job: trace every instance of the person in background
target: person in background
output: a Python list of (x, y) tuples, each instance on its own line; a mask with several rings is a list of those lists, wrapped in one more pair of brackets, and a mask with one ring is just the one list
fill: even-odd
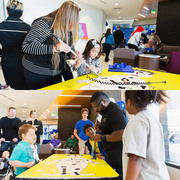
[[(67, 53), (70, 52), (70, 46), (73, 46), (76, 40), (77, 36), (77, 26), (79, 21), (81, 9), (78, 6), (78, 5), (71, 1), (65, 1), (58, 9), (52, 12), (45, 16), (39, 18), (34, 21), (30, 30), (24, 41), (22, 46), (24, 54), (22, 61), (25, 77), (30, 89), (37, 89), (57, 83), (62, 81), (62, 76), (66, 66), (66, 61)], [(81, 57), (83, 55), (76, 51), (77, 55)], [(63, 42), (60, 42), (54, 37), (58, 37)], [(72, 77), (67, 72), (69, 78), (74, 78)], [(67, 80), (68, 78), (63, 78)]]
[(4, 151), (2, 154), (2, 158), (0, 158), (0, 170), (2, 170), (7, 169), (7, 168), (9, 165), (9, 158), (10, 154), (9, 151)]
[(115, 43), (113, 35), (111, 34), (111, 30), (112, 29), (108, 28), (105, 35), (105, 43), (103, 44), (104, 50), (105, 54), (106, 52), (105, 62), (107, 62), (111, 59), (109, 59), (110, 50), (115, 47)]
[(105, 93), (101, 91), (96, 91), (92, 96), (90, 100), (93, 109), (98, 113), (102, 115), (101, 124), (101, 134), (96, 134), (92, 139), (92, 140), (97, 141), (101, 141), (103, 149), (104, 149), (106, 153), (105, 157), (107, 162), (112, 168), (116, 170), (116, 171), (119, 175), (118, 180), (122, 180), (123, 176), (122, 169), (122, 135), (128, 120), (125, 110), (115, 103), (113, 103)]
[(167, 168), (165, 161), (164, 137), (162, 127), (160, 123), (154, 115), (147, 108), (148, 105), (154, 103), (166, 103), (168, 98), (164, 91), (134, 90), (127, 90), (125, 93), (125, 106), (128, 113), (135, 116), (127, 125), (124, 131), (123, 136), (123, 168), (124, 180), (137, 180), (141, 179), (142, 180), (152, 179), (159, 180), (170, 180)]
[[(76, 62), (73, 66), (75, 71), (76, 70), (78, 74), (78, 76), (82, 76), (83, 75), (88, 74), (94, 71), (98, 74), (100, 74), (102, 70), (102, 67), (100, 61), (100, 44), (97, 40), (93, 39), (92, 39), (87, 42), (85, 49), (83, 53), (84, 60), (82, 58), (77, 58)], [(84, 61), (88, 64), (89, 65), (89, 69), (84, 63)]]
[(70, 138), (68, 138), (65, 144), (65, 148), (69, 148), (70, 150), (75, 151), (77, 146), (77, 140), (74, 135), (73, 133)]
[(16, 176), (22, 173), (35, 164), (35, 160), (33, 156), (33, 151), (31, 147), (31, 143), (32, 145), (36, 138), (35, 131), (35, 127), (29, 124), (25, 124), (19, 128), (19, 132), (18, 133), (19, 137), (22, 141), (18, 143), (18, 144), (14, 149), (11, 155), (9, 160), (9, 164), (16, 168), (14, 175)]
[(101, 142), (95, 142), (92, 140), (95, 134), (95, 130), (93, 128), (91, 124), (86, 124), (84, 127), (84, 132), (88, 137), (89, 135), (89, 139), (86, 141), (85, 145), (88, 147), (89, 153), (90, 154), (94, 157), (95, 155), (95, 158), (101, 159), (105, 159), (105, 152), (102, 146)]
[(84, 130), (84, 125), (89, 124), (91, 124), (93, 127), (93, 122), (87, 119), (89, 111), (87, 108), (83, 108), (81, 109), (82, 119), (77, 122), (75, 126), (74, 133), (75, 137), (79, 140), (79, 154), (88, 154), (89, 152), (88, 153), (88, 149), (85, 145), (86, 141), (90, 138), (89, 137), (85, 135)]
[(44, 134), (43, 133), (43, 126), (42, 121), (38, 120), (37, 119), (37, 114), (36, 110), (31, 110), (30, 113), (30, 118), (27, 119), (23, 121), (19, 124), (19, 127), (23, 125), (24, 124), (31, 124), (34, 128), (35, 126), (35, 131), (37, 139), (36, 142), (37, 148), (37, 152), (39, 155), (40, 140), (40, 135)]
[(37, 152), (36, 138), (33, 143), (32, 145), (31, 143), (31, 147), (33, 151), (33, 156), (35, 160), (35, 163), (39, 163), (41, 160), (40, 161), (39, 156)]
[(14, 107), (10, 107), (8, 110), (8, 116), (4, 117), (1, 118), (0, 123), (0, 140), (1, 144), (0, 151), (6, 151), (10, 146), (10, 151), (12, 151), (14, 149), (15, 145), (18, 141), (18, 124), (22, 121), (19, 118), (15, 117), (16, 113), (16, 109)]
[(9, 86), (17, 90), (24, 89), (29, 89), (28, 85), (27, 84), (23, 73), (22, 62), (23, 53), (22, 50), (22, 44), (25, 37), (30, 29), (30, 26), (24, 22), (20, 19), (23, 13), (23, 4), (20, 2), (16, 0), (9, 0), (6, 5), (7, 12), (8, 14), (8, 18), (4, 21), (0, 23), (0, 43), (2, 46), (2, 59), (1, 64), (4, 77), (7, 85), (11, 85)]
[(53, 138), (50, 142), (50, 145), (52, 149), (59, 148), (60, 148), (62, 143), (61, 142), (61, 141), (58, 136), (58, 133), (57, 133), (54, 138), (54, 140)]
[(113, 35), (114, 37), (115, 43), (115, 47), (118, 48), (120, 44), (122, 44), (124, 41), (124, 35), (122, 31), (120, 30), (120, 26), (117, 26), (117, 30), (115, 31)]
[(155, 45), (154, 47), (153, 40), (151, 39), (147, 41), (149, 42), (146, 44), (145, 44), (144, 48), (147, 49), (145, 48), (150, 48), (153, 49), (148, 51), (149, 54), (153, 54), (155, 50)]
[(141, 26), (139, 26), (132, 34), (129, 40), (128, 41), (128, 47), (132, 49), (135, 49), (137, 52), (139, 50), (138, 47), (142, 32), (144, 31), (144, 28)]

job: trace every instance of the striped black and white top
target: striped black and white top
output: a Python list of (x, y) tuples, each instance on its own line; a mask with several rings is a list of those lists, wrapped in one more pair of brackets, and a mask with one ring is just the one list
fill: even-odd
[(32, 24), (32, 26), (23, 43), (22, 48), (24, 52), (25, 53), (22, 61), (23, 67), (32, 72), (38, 74), (52, 76), (56, 75), (61, 73), (64, 63), (64, 57), (65, 53), (60, 53), (60, 59), (61, 59), (58, 70), (54, 70), (51, 61), (52, 56), (53, 52), (53, 42), (51, 26), (53, 22), (53, 18), (49, 17), (43, 17), (36, 19)]

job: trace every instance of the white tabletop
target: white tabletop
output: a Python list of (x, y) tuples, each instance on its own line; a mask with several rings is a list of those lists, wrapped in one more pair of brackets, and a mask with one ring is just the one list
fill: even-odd
[(140, 57), (145, 57), (149, 58), (147, 57), (152, 58), (160, 58), (160, 56), (159, 55), (149, 54), (139, 54)]

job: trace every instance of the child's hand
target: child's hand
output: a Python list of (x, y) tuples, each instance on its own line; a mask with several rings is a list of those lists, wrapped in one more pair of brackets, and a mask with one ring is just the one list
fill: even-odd
[(94, 72), (98, 73), (98, 71), (94, 65), (90, 65), (89, 69), (90, 71), (94, 71)]
[(32, 162), (27, 163), (27, 167), (30, 168), (33, 166), (34, 166), (34, 161), (30, 161)]
[(76, 60), (76, 64), (74, 65), (76, 69), (83, 63), (84, 63), (84, 61), (83, 57), (78, 57)]
[[(75, 52), (78, 56), (78, 57), (82, 57), (82, 55), (79, 51), (75, 51)], [(76, 59), (77, 58), (74, 54), (72, 54), (72, 58)]]

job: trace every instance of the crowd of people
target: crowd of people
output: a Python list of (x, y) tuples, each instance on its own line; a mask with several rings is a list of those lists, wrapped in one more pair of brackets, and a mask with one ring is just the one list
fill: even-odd
[[(162, 128), (160, 123), (147, 107), (151, 103), (161, 104), (162, 103), (167, 103), (168, 96), (162, 91), (125, 90), (125, 109), (116, 103), (111, 101), (105, 92), (97, 91), (91, 97), (90, 102), (93, 110), (97, 113), (102, 115), (101, 123), (99, 124), (88, 119), (89, 110), (86, 107), (81, 110), (82, 119), (76, 123), (73, 134), (67, 140), (64, 147), (81, 154), (90, 154), (93, 159), (104, 159), (119, 175), (118, 179), (120, 180), (124, 179), (129, 180), (133, 177), (135, 179), (151, 179), (153, 172), (153, 177), (160, 180), (170, 180), (165, 162), (165, 158), (164, 141)], [(30, 113), (30, 118), (23, 121), (16, 117), (16, 109), (13, 107), (9, 107), (8, 116), (0, 118), (0, 130), (2, 130), (0, 136), (2, 157), (7, 160), (8, 158), (8, 163), (15, 168), (14, 177), (22, 173), (41, 161), (38, 156), (39, 152), (38, 151), (39, 137), (42, 133), (42, 122), (37, 119), (36, 111), (32, 110)], [(61, 147), (61, 141), (59, 138), (57, 133), (50, 143), (52, 149)], [(127, 112), (135, 116), (134, 120), (128, 121), (128, 120)], [(4, 167), (6, 161), (2, 161), (5, 163), (1, 166)], [(11, 154), (9, 159), (9, 149)]]

